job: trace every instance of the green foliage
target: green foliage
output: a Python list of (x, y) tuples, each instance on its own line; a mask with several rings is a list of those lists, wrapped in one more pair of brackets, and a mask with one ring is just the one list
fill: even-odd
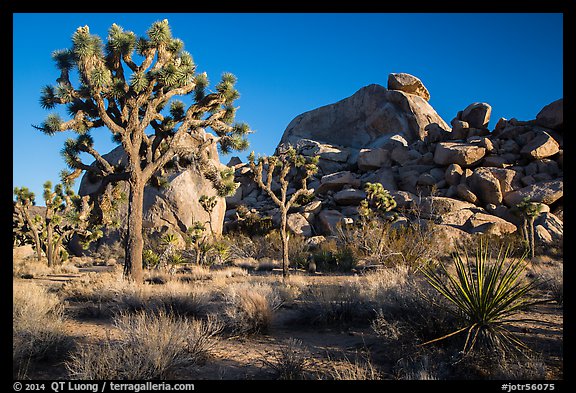
[(249, 210), (245, 205), (240, 205), (236, 207), (236, 213), (239, 231), (246, 233), (250, 236), (263, 236), (269, 233), (273, 229), (272, 218), (268, 216), (261, 216), (257, 211)]
[(148, 269), (152, 269), (156, 268), (159, 264), (160, 260), (160, 256), (152, 250), (150, 249), (146, 249), (144, 250), (143, 251), (143, 267)]
[(28, 209), (34, 202), (34, 195), (26, 187), (13, 189), (16, 200), (14, 205), (16, 222), (14, 226), (14, 231), (33, 239), (39, 260), (43, 252), (45, 253), (49, 266), (53, 266), (68, 258), (68, 254), (64, 247), (68, 244), (74, 234), (78, 235), (80, 243), (86, 249), (89, 244), (102, 236), (102, 229), (91, 218), (92, 207), (89, 203), (87, 196), (81, 198), (75, 194), (72, 188), (72, 179), (66, 176), (65, 170), (62, 174), (62, 181), (53, 187), (50, 181), (45, 181), (43, 196), (46, 206), (45, 217), (37, 215), (32, 218)]
[(366, 182), (364, 190), (366, 193), (366, 198), (360, 202), (359, 214), (366, 219), (369, 219), (375, 215), (381, 218), (383, 217), (397, 206), (396, 202), (390, 194), (388, 190), (384, 189), (381, 183), (374, 183)]
[(508, 328), (514, 315), (536, 303), (530, 296), (530, 292), (538, 285), (538, 281), (524, 281), (527, 264), (524, 257), (509, 261), (508, 249), (501, 249), (493, 263), (491, 259), (492, 255), (481, 245), (476, 251), (475, 260), (471, 261), (466, 252), (464, 260), (459, 252), (453, 255), (455, 274), (445, 264), (439, 263), (438, 270), (430, 264), (422, 270), (428, 281), (452, 306), (449, 310), (462, 320), (463, 327), (449, 334), (426, 343), (436, 342), (461, 333), (467, 333), (463, 349), (464, 354), (472, 351), (477, 342), (481, 342), (490, 347), (495, 347), (509, 350), (527, 348)]

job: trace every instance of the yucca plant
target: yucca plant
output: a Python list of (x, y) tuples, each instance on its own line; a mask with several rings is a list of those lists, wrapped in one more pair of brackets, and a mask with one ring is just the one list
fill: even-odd
[(466, 354), (473, 350), (475, 345), (480, 339), (490, 346), (510, 350), (527, 349), (526, 345), (508, 329), (514, 315), (539, 302), (530, 296), (530, 292), (540, 283), (536, 280), (525, 281), (525, 276), (527, 264), (525, 260), (526, 254), (519, 258), (509, 259), (510, 247), (501, 247), (495, 260), (492, 262), (491, 253), (480, 243), (473, 261), (469, 258), (468, 253), (464, 251), (464, 259), (459, 251), (453, 254), (455, 273), (450, 272), (448, 267), (440, 262), (438, 270), (429, 265), (421, 269), (427, 280), (451, 305), (447, 310), (463, 320), (465, 326), (453, 332), (422, 344), (425, 345), (451, 337), (461, 333), (466, 333), (466, 339), (462, 353)]

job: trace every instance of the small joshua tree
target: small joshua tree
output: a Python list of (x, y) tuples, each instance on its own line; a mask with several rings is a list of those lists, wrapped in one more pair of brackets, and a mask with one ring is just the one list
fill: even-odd
[[(252, 168), (254, 179), (260, 188), (264, 190), (277, 206), (279, 207), (281, 215), (281, 222), (280, 231), (282, 243), (282, 257), (283, 278), (286, 278), (288, 274), (289, 258), (288, 253), (287, 214), (291, 206), (297, 201), (300, 196), (309, 194), (313, 191), (307, 189), (307, 179), (317, 172), (318, 157), (306, 157), (297, 154), (293, 147), (288, 147), (283, 153), (276, 156), (260, 157), (255, 161), (254, 151), (248, 156), (250, 168)], [(300, 187), (288, 199), (288, 187), (290, 183), (288, 176), (294, 167), (297, 171), (301, 182)], [(276, 172), (280, 186), (278, 196), (273, 189), (273, 177)], [(266, 173), (265, 183), (263, 179), (264, 167), (268, 168)]]
[(14, 193), (16, 197), (15, 209), (25, 222), (35, 242), (36, 250), (39, 261), (43, 250), (46, 255), (48, 266), (54, 266), (60, 263), (65, 251), (62, 246), (70, 241), (73, 235), (77, 234), (81, 240), (80, 242), (83, 247), (87, 247), (90, 243), (103, 235), (98, 225), (94, 225), (90, 218), (92, 207), (89, 203), (89, 196), (80, 197), (73, 192), (71, 183), (64, 172), (62, 178), (62, 183), (55, 185), (53, 191), (51, 181), (44, 182), (44, 198), (46, 206), (45, 218), (38, 215), (32, 218), (29, 211), (29, 207), (34, 204), (34, 195), (25, 188), (15, 188)]
[(521, 215), (523, 219), (523, 226), (522, 230), (524, 239), (528, 245), (528, 249), (530, 253), (531, 258), (534, 258), (535, 254), (534, 224), (535, 219), (540, 215), (542, 208), (542, 204), (540, 203), (530, 201), (529, 197), (526, 197), (519, 203), (515, 206), (515, 211)]
[(214, 236), (214, 233), (212, 223), (212, 214), (215, 207), (216, 206), (218, 201), (217, 202), (216, 196), (212, 196), (210, 197), (206, 195), (202, 195), (199, 200), (199, 202), (203, 209), (208, 213), (209, 217), (209, 222), (208, 220), (210, 231), (212, 236)]
[[(397, 205), (396, 202), (390, 194), (389, 191), (384, 188), (381, 183), (374, 183), (366, 182), (364, 190), (366, 193), (366, 198), (360, 202), (359, 214), (367, 221), (376, 217), (380, 219), (389, 219), (389, 212), (393, 210)], [(378, 254), (381, 255), (384, 244), (383, 240), (386, 228), (384, 227), (378, 243)]]
[(192, 247), (195, 252), (195, 261), (196, 265), (201, 265), (204, 260), (205, 262), (207, 253), (210, 251), (210, 243), (207, 238), (205, 233), (206, 229), (205, 225), (198, 221), (194, 221), (192, 226), (188, 228), (186, 235), (186, 240), (187, 246)]

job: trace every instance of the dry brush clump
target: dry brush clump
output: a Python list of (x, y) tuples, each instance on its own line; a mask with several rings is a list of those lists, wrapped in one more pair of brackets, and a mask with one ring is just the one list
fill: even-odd
[(58, 358), (68, 351), (71, 346), (70, 338), (64, 333), (64, 317), (63, 306), (57, 295), (50, 292), (40, 284), (15, 280), (13, 288), (13, 374), (15, 378), (21, 379), (27, 376), (29, 368), (39, 361), (48, 358)]
[(310, 353), (301, 340), (290, 338), (276, 351), (267, 351), (261, 358), (262, 363), (272, 371), (275, 379), (282, 380), (301, 380), (310, 378), (310, 367), (312, 363), (312, 359)]
[(119, 333), (118, 341), (108, 338), (98, 346), (82, 345), (70, 358), (66, 363), (70, 378), (85, 380), (132, 380), (171, 379), (179, 369), (200, 364), (206, 360), (217, 343), (217, 336), (222, 329), (222, 325), (212, 317), (202, 320), (184, 318), (162, 311), (153, 315), (142, 311), (134, 314), (121, 314), (115, 318), (114, 324)]
[(230, 334), (239, 335), (245, 335), (263, 333), (269, 330), (273, 320), (274, 314), (282, 305), (284, 301), (279, 292), (275, 287), (267, 284), (247, 281), (248, 282), (236, 283), (230, 284), (223, 289), (220, 295), (222, 302), (221, 317), (224, 322), (226, 329)]
[(348, 356), (344, 355), (343, 359), (339, 361), (329, 358), (331, 366), (331, 368), (328, 372), (321, 376), (321, 379), (338, 380), (380, 380), (384, 379), (383, 374), (374, 363), (368, 353), (356, 353), (352, 361)]
[(112, 317), (123, 312), (134, 312), (143, 311), (154, 313), (164, 311), (186, 316), (205, 316), (210, 304), (211, 290), (204, 286), (198, 286), (193, 283), (172, 279), (161, 285), (148, 284), (138, 285), (122, 279), (120, 271), (113, 273), (98, 273), (90, 274), (81, 279), (70, 282), (63, 286), (61, 290), (63, 298), (76, 305), (81, 316), (104, 317)]
[(294, 322), (315, 325), (342, 325), (365, 321), (371, 312), (362, 301), (361, 288), (347, 281), (345, 281), (341, 284), (317, 284), (309, 285), (301, 295), (302, 303), (299, 308), (299, 313)]

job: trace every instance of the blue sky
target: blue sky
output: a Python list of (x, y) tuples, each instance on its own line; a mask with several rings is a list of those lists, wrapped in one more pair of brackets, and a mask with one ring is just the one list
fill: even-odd
[[(108, 29), (114, 23), (141, 36), (154, 21), (168, 19), (174, 36), (183, 40), (186, 50), (192, 54), (200, 72), (206, 71), (213, 88), (223, 72), (231, 72), (238, 77), (237, 88), (241, 95), (236, 120), (248, 123), (255, 132), (248, 137), (251, 144), (248, 152), (235, 153), (244, 160), (250, 150), (262, 154), (272, 154), (288, 123), (300, 113), (347, 98), (363, 86), (374, 83), (386, 86), (389, 72), (406, 72), (419, 77), (431, 93), (430, 103), (445, 121), (450, 122), (457, 112), (473, 102), (488, 102), (492, 107), (491, 130), (500, 117), (532, 120), (543, 106), (563, 96), (563, 15), (558, 13), (446, 13), (389, 14), (385, 13), (299, 13), (293, 14), (241, 13), (235, 14), (158, 13), (123, 14), (103, 13), (14, 13), (13, 21), (13, 186), (26, 186), (36, 193), (37, 204), (42, 205), (42, 184), (47, 180), (57, 183), (59, 171), (66, 167), (60, 153), (65, 139), (73, 135), (64, 133), (49, 137), (34, 129), (31, 124), (39, 125), (50, 112), (39, 106), (40, 90), (47, 84), (55, 84), (59, 74), (51, 58), (52, 51), (71, 47), (71, 36), (78, 26), (88, 25), (92, 34), (97, 34), (105, 41)], [(100, 128), (93, 133), (97, 149), (104, 154), (113, 148), (109, 131)], [(226, 164), (230, 157), (226, 156), (220, 159)]]

